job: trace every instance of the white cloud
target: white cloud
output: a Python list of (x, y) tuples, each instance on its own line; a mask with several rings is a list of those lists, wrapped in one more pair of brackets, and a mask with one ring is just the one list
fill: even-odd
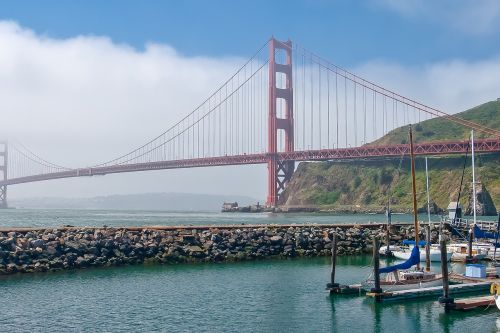
[[(148, 43), (143, 52), (125, 45), (118, 45), (105, 37), (82, 36), (66, 39), (57, 39), (39, 35), (12, 22), (0, 21), (0, 128), (0, 137), (18, 140), (51, 162), (72, 167), (91, 165), (116, 157), (133, 149), (159, 134), (192, 110), (241, 66), (245, 59), (233, 58), (186, 57), (176, 52), (171, 46)], [(231, 176), (231, 169), (216, 168), (169, 171), (100, 177), (94, 180), (85, 179), (48, 182), (11, 186), (10, 196), (63, 195), (80, 196), (100, 194), (163, 191), (221, 193), (241, 192), (239, 175)], [(265, 167), (246, 168), (249, 175), (259, 175), (262, 181), (249, 181), (246, 186), (248, 195), (263, 195), (265, 187)]]
[[(14, 23), (0, 21), (0, 129), (0, 137), (6, 136), (17, 139), (51, 162), (73, 166), (91, 165), (127, 152), (160, 133), (193, 109), (243, 63), (243, 59), (233, 58), (185, 57), (166, 45), (148, 44), (142, 52), (125, 45), (117, 45), (107, 38), (83, 36), (66, 39), (58, 39), (38, 35)], [(163, 191), (169, 192), (230, 193), (253, 196), (261, 199), (265, 197), (267, 173), (266, 165), (256, 166), (173, 170), (54, 181), (12, 186), (9, 191), (12, 196), (82, 196)], [(393, 63), (367, 62), (355, 67), (353, 71), (374, 82), (447, 112), (457, 112), (500, 96), (500, 56), (471, 63), (455, 60), (422, 66), (406, 67)]]
[(500, 30), (500, 1), (494, 0), (445, 0), (441, 1), (425, 0), (373, 0), (377, 4), (397, 12), (407, 17), (414, 17), (420, 19), (429, 20), (447, 27), (451, 27), (465, 33), (474, 35), (490, 33)]
[(489, 59), (473, 62), (467, 62), (459, 60), (453, 60), (419, 66), (403, 66), (396, 64), (377, 62), (368, 62), (357, 67), (355, 71), (364, 77), (374, 81), (391, 90), (395, 91), (429, 106), (434, 107), (448, 113), (455, 113), (500, 97), (500, 56)]

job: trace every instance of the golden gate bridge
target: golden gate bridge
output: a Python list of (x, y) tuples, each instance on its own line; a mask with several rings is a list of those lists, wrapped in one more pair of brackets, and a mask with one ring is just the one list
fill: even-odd
[[(458, 117), (428, 106), (371, 82), (329, 62), (303, 47), (290, 41), (284, 42), (271, 38), (232, 76), (197, 107), (167, 130), (134, 150), (105, 162), (81, 168), (71, 168), (49, 162), (19, 143), (0, 142), (0, 171), (4, 174), (0, 184), (0, 207), (7, 207), (7, 187), (11, 185), (55, 179), (155, 170), (249, 164), (268, 164), (267, 206), (276, 206), (295, 169), (295, 162), (384, 157), (399, 157), (409, 153), (407, 144), (383, 145), (367, 144), (399, 127), (438, 117), (480, 132), (489, 138), (475, 141), (475, 152), (500, 152), (500, 131)], [(468, 141), (416, 143), (415, 154), (422, 155), (463, 154), (468, 148)]]

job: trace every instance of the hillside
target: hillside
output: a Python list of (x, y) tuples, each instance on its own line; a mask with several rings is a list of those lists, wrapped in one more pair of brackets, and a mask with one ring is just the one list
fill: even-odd
[[(409, 157), (405, 159), (337, 162), (301, 163), (298, 167), (284, 194), (282, 203), (289, 207), (315, 207), (321, 209), (352, 211), (383, 211), (389, 197), (394, 211), (409, 211), (411, 207), (411, 182)], [(464, 160), (463, 156), (429, 158), (430, 195), (435, 211), (445, 210), (449, 202), (457, 199)], [(476, 176), (481, 185), (478, 185), (478, 198), (486, 215), (494, 214), (500, 207), (500, 154), (476, 154)], [(467, 139), (469, 135), (469, 130), (458, 125), (454, 125), (442, 119), (431, 119), (415, 126), (415, 141), (420, 142), (436, 140)], [(496, 101), (486, 103), (456, 115), (494, 129), (500, 129), (500, 102)], [(426, 208), (425, 177), (425, 158), (416, 158), (417, 193), (418, 206), (422, 209)], [(467, 160), (461, 202), (468, 211), (471, 207), (472, 177), (470, 156)], [(407, 127), (395, 130), (371, 144), (398, 144), (407, 142)]]
[[(437, 118), (420, 122), (414, 128), (414, 143), (433, 141), (452, 140), (467, 140), (471, 131), (465, 127), (442, 118)], [(500, 100), (488, 102), (463, 112), (455, 114), (454, 116), (486, 126), (493, 129), (500, 129)], [(396, 144), (407, 143), (408, 139), (408, 131), (407, 127), (400, 127), (368, 145), (375, 145)], [(483, 133), (477, 132), (475, 138), (483, 138), (487, 137)]]

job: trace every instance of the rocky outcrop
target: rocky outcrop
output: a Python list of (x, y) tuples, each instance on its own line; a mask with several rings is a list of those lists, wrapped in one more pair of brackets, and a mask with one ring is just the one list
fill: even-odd
[[(157, 263), (210, 262), (248, 260), (270, 257), (278, 257), (317, 256), (330, 255), (332, 232), (338, 233), (338, 255), (350, 255), (371, 252), (372, 241), (375, 236), (385, 239), (385, 226), (327, 226), (315, 225), (313, 226), (273, 226), (189, 229), (162, 230), (157, 228), (153, 229), (81, 228), (45, 229), (22, 231), (0, 232), (0, 275), (16, 273), (40, 272), (92, 267), (124, 265), (151, 262)], [(414, 237), (412, 227), (408, 226), (394, 226), (392, 242), (397, 242), (409, 237)], [(434, 229), (432, 238), (437, 239), (437, 233)]]
[[(490, 194), (482, 183), (478, 183), (475, 187), (476, 187), (476, 215), (497, 215), (497, 210), (495, 204), (494, 204)], [(468, 215), (473, 215), (473, 208), (474, 204), (473, 199), (473, 190), (471, 185), (469, 196), (469, 202), (466, 209), (465, 214)]]

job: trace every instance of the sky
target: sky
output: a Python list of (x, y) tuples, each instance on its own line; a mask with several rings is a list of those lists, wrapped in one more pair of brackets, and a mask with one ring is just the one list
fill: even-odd
[[(393, 90), (450, 113), (458, 112), (500, 96), (500, 2), (495, 0), (459, 0), (425, 1), (370, 0), (360, 1), (337, 0), (241, 1), (72, 1), (20, 1), (2, 2), (0, 16), (0, 136), (19, 141), (49, 161), (73, 167), (92, 165), (127, 152), (160, 133), (192, 110), (236, 70), (271, 36), (284, 40), (288, 38), (336, 64)], [(53, 181), (11, 186), (8, 193), (12, 197), (66, 196), (70, 197), (155, 192), (185, 192), (251, 196), (261, 200), (265, 198), (267, 170), (263, 165), (161, 171)]]

